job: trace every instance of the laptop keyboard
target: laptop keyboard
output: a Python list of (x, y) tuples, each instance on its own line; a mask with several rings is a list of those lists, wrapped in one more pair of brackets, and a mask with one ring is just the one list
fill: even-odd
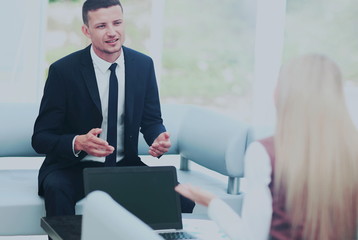
[(186, 232), (166, 232), (164, 233), (159, 233), (160, 236), (167, 240), (171, 240), (186, 239), (196, 239), (195, 237)]

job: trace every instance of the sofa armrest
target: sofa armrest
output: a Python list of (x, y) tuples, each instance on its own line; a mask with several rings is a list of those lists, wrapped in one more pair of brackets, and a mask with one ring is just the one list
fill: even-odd
[(179, 152), (183, 159), (187, 159), (227, 176), (234, 177), (243, 177), (244, 172), (243, 167), (244, 166), (243, 162), (244, 156), (249, 140), (250, 130), (247, 124), (231, 119), (223, 115), (202, 107), (190, 106), (190, 108), (186, 113), (186, 115), (181, 124), (178, 138)]
[[(244, 157), (247, 146), (252, 140), (252, 131), (248, 124), (229, 118), (224, 115), (200, 106), (180, 104), (163, 104), (162, 109), (163, 120), (168, 132), (170, 133), (172, 146), (167, 154), (175, 154), (180, 155), (180, 170), (185, 171), (189, 171), (189, 160), (209, 169), (224, 175), (228, 177), (227, 189), (227, 193), (236, 195), (240, 193), (240, 180), (244, 175)], [(148, 147), (142, 137), (139, 138), (139, 155), (148, 155)]]
[(244, 175), (244, 158), (245, 152), (250, 140), (250, 129), (247, 124), (231, 119), (223, 115), (202, 107), (192, 106), (188, 106), (188, 110), (181, 124), (178, 139), (179, 152), (181, 156), (181, 170), (189, 170), (188, 160), (193, 161), (200, 165), (224, 175), (228, 177), (228, 187), (227, 192), (231, 194), (239, 194), (240, 180)]

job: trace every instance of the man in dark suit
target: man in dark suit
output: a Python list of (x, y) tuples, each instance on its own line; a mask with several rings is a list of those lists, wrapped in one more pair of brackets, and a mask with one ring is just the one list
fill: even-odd
[[(124, 38), (124, 23), (122, 6), (118, 0), (87, 0), (83, 5), (82, 13), (83, 21), (82, 32), (91, 40), (92, 44), (82, 50), (73, 53), (57, 61), (50, 66), (38, 117), (35, 123), (32, 139), (32, 146), (39, 153), (47, 154), (40, 169), (38, 178), (39, 194), (45, 198), (46, 216), (67, 215), (75, 215), (75, 205), (77, 201), (84, 197), (83, 182), (83, 169), (89, 167), (114, 166), (138, 166), (145, 165), (138, 156), (138, 140), (139, 130), (143, 133), (145, 139), (149, 146), (149, 152), (153, 157), (158, 157), (167, 152), (171, 145), (169, 135), (166, 131), (162, 120), (157, 86), (152, 58), (123, 46)], [(190, 212), (194, 206), (193, 202), (182, 201), (184, 212)]]

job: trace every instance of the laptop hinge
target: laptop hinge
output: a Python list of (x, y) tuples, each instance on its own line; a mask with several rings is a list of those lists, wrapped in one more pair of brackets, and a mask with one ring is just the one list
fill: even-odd
[(179, 232), (183, 230), (173, 229), (164, 229), (162, 230), (154, 230), (158, 233), (162, 233), (171, 232), (178, 232), (179, 230)]

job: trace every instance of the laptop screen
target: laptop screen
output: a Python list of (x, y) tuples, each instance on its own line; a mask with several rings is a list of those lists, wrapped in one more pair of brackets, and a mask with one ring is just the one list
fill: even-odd
[(95, 190), (100, 190), (106, 192), (115, 200), (129, 211), (135, 215), (144, 222), (154, 229), (182, 229), (181, 209), (179, 195), (175, 192), (174, 188), (177, 183), (176, 167), (169, 166), (153, 167), (141, 166), (139, 167), (112, 167), (90, 168), (84, 169), (84, 187), (86, 195)]

